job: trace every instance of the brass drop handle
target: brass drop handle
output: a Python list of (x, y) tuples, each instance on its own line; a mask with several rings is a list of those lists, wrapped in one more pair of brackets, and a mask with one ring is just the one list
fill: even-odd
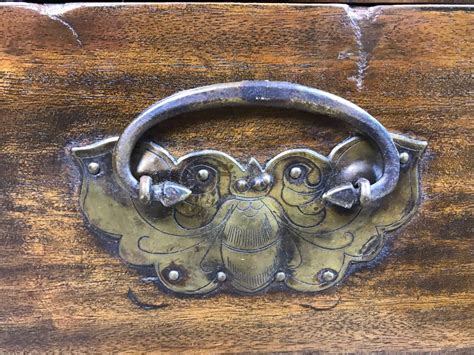
[(219, 84), (182, 91), (157, 102), (141, 113), (124, 131), (117, 142), (113, 156), (113, 168), (121, 186), (145, 203), (151, 200), (161, 201), (165, 206), (170, 206), (187, 198), (191, 191), (182, 185), (167, 181), (154, 185), (151, 178), (145, 175), (138, 182), (130, 168), (130, 160), (134, 147), (145, 132), (158, 123), (183, 113), (218, 107), (253, 106), (288, 108), (324, 115), (345, 121), (362, 134), (372, 139), (380, 150), (384, 168), (382, 176), (372, 185), (365, 179), (360, 179), (355, 185), (349, 182), (334, 187), (324, 193), (323, 198), (327, 201), (345, 208), (350, 208), (357, 203), (366, 204), (380, 199), (393, 191), (399, 179), (400, 164), (398, 151), (389, 133), (374, 117), (356, 105), (342, 98), (320, 90), (288, 82), (258, 81), (243, 81), (239, 82)]
[[(290, 289), (305, 292), (318, 292), (340, 283), (352, 264), (373, 260), (383, 249), (387, 234), (406, 223), (415, 211), (420, 193), (418, 165), (427, 143), (387, 132), (384, 127), (365, 111), (346, 100), (319, 90), (284, 82), (249, 81), (237, 83), (219, 84), (178, 93), (152, 105), (127, 127), (121, 137), (113, 137), (87, 146), (72, 148), (82, 172), (81, 209), (94, 232), (117, 240), (119, 255), (133, 267), (154, 267), (157, 285), (168, 291), (180, 294), (203, 295), (221, 290), (254, 293), (267, 289)], [(326, 156), (307, 148), (286, 149), (261, 164), (256, 158), (240, 161), (225, 152), (214, 150), (198, 150), (176, 157), (156, 142), (144, 140), (143, 134), (157, 123), (180, 114), (213, 107), (249, 105), (290, 108), (324, 115), (350, 123), (362, 136), (352, 137), (340, 143)]]

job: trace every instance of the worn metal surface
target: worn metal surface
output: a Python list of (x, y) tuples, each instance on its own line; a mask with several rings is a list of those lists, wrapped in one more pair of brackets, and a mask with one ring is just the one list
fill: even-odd
[[(365, 135), (373, 139), (381, 153), (384, 169), (378, 180), (364, 190), (363, 202), (367, 203), (378, 200), (392, 192), (397, 183), (400, 168), (399, 155), (390, 136), (384, 127), (378, 121), (365, 111), (351, 102), (330, 93), (298, 84), (264, 80), (266, 81), (246, 81), (211, 85), (183, 91), (159, 101), (142, 112), (124, 131), (117, 143), (114, 156), (114, 169), (120, 184), (134, 196), (141, 195), (148, 201), (154, 198), (152, 193), (148, 197), (139, 186), (139, 182), (130, 169), (130, 159), (137, 142), (147, 131), (158, 123), (181, 114), (205, 109), (235, 106), (254, 106), (275, 107), (305, 111), (310, 113), (321, 114), (346, 122)], [(361, 200), (361, 190), (356, 181), (344, 183), (334, 187), (330, 190), (325, 192), (324, 199), (345, 208), (350, 208)], [(168, 194), (162, 185), (158, 185), (155, 199), (161, 200), (165, 199), (169, 205), (176, 203), (185, 198), (186, 191), (177, 186), (170, 186)], [(259, 182), (262, 191), (268, 183), (263, 180)], [(167, 195), (174, 195), (171, 199)]]
[[(101, 234), (120, 239), (119, 254), (128, 263), (137, 266), (153, 266), (157, 274), (156, 283), (171, 291), (187, 294), (205, 294), (221, 289), (231, 289), (250, 294), (271, 287), (286, 287), (300, 291), (320, 291), (332, 286), (343, 279), (351, 263), (368, 261), (377, 256), (384, 244), (386, 233), (397, 228), (407, 221), (414, 211), (419, 194), (418, 161), (427, 144), (400, 136), (393, 136), (398, 151), (410, 158), (401, 165), (400, 179), (393, 193), (375, 203), (363, 204), (346, 209), (325, 202), (322, 197), (325, 192), (345, 181), (352, 183), (363, 180), (362, 186), (379, 179), (384, 169), (382, 155), (371, 141), (355, 137), (340, 143), (327, 158), (309, 149), (295, 149), (286, 151), (269, 160), (263, 167), (254, 157), (244, 166), (227, 154), (217, 151), (198, 151), (176, 159), (162, 147), (152, 142), (143, 143), (137, 153), (141, 172), (150, 174), (154, 180), (189, 188), (191, 193), (185, 200), (165, 206), (158, 200), (146, 204), (119, 184), (112, 167), (112, 157), (117, 138), (109, 139), (90, 146), (73, 149), (82, 167), (83, 178), (81, 206), (89, 223)], [(93, 175), (86, 167), (97, 163), (101, 172)], [(147, 172), (143, 166), (156, 169)]]
[[(357, 106), (341, 98), (323, 91), (287, 82), (246, 81), (213, 85), (180, 92), (154, 104), (137, 117), (125, 130), (117, 142), (109, 140), (85, 148), (73, 149), (78, 158), (95, 158), (87, 164), (89, 176), (97, 176), (102, 171), (103, 179), (89, 179), (85, 170), (82, 207), (91, 224), (111, 236), (121, 236), (120, 253), (123, 259), (134, 265), (154, 266), (158, 276), (157, 283), (177, 293), (202, 294), (214, 291), (225, 282), (237, 291), (252, 293), (262, 290), (277, 282), (299, 291), (321, 291), (340, 281), (351, 263), (373, 259), (383, 246), (384, 229), (390, 230), (401, 224), (412, 212), (418, 197), (418, 179), (406, 178), (400, 180), (400, 162), (415, 171), (418, 155), (424, 150), (425, 144), (399, 137), (398, 141), (411, 144), (415, 149), (415, 156), (410, 165), (410, 154), (402, 149), (400, 154), (387, 130), (374, 118)], [(204, 109), (247, 105), (268, 106), (296, 109), (340, 119), (350, 124), (372, 140), (353, 139), (338, 145), (327, 158), (309, 149), (289, 150), (281, 153), (262, 166), (254, 157), (244, 166), (227, 154), (212, 150), (194, 152), (176, 160), (168, 151), (152, 142), (143, 143), (139, 152), (135, 150), (137, 143), (149, 129), (162, 121), (180, 114)], [(390, 208), (384, 206), (381, 200), (396, 189), (396, 193), (390, 195)], [(111, 157), (112, 169), (104, 156), (96, 157), (97, 151)], [(132, 156), (137, 160), (132, 170)]]

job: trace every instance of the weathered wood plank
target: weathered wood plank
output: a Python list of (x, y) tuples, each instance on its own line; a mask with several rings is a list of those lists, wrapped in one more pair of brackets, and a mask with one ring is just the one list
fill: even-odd
[[(177, 350), (256, 351), (319, 350), (333, 351), (420, 350), (472, 349), (474, 345), (473, 313), (472, 166), (472, 84), (474, 19), (471, 7), (397, 7), (385, 6), (355, 10), (345, 6), (283, 5), (167, 4), (131, 6), (72, 6), (61, 9), (33, 6), (0, 6), (0, 258), (0, 349), (9, 350), (173, 351)], [(136, 272), (108, 253), (85, 226), (78, 208), (79, 175), (67, 147), (118, 134), (137, 113), (158, 99), (179, 90), (207, 84), (247, 79), (292, 80), (335, 93), (365, 108), (391, 130), (430, 141), (423, 165), (423, 202), (410, 225), (391, 240), (387, 257), (375, 267), (356, 272), (336, 289), (321, 295), (275, 293), (249, 297), (222, 295), (205, 299), (171, 297), (140, 280)], [(253, 154), (262, 161), (287, 148), (306, 146), (327, 154), (347, 133), (346, 128), (322, 118), (316, 123), (306, 115), (275, 110), (223, 110), (190, 115), (161, 125), (154, 134), (176, 155), (200, 148), (220, 148), (243, 160)], [(142, 311), (126, 298), (129, 287), (145, 302), (169, 305), (165, 309)], [(317, 312), (306, 306), (329, 307), (338, 301), (336, 308)]]

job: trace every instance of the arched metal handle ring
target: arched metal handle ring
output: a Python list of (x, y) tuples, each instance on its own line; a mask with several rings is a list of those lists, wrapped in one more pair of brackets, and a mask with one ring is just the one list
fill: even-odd
[[(162, 203), (166, 206), (176, 202), (172, 195), (175, 193), (181, 196), (180, 201), (191, 192), (184, 187), (170, 182), (154, 185), (149, 177), (142, 177), (139, 182), (131, 172), (130, 161), (135, 145), (145, 132), (160, 122), (181, 114), (211, 108), (235, 106), (257, 106), (295, 109), (316, 114), (320, 114), (345, 121), (362, 134), (373, 140), (379, 149), (383, 160), (383, 175), (372, 185), (365, 179), (360, 179), (355, 186), (350, 182), (332, 188), (322, 196), (325, 200), (349, 209), (355, 203), (366, 204), (379, 199), (393, 191), (399, 180), (400, 164), (398, 151), (389, 133), (374, 117), (356, 105), (342, 98), (320, 90), (288, 82), (256, 81), (217, 84), (179, 92), (154, 104), (144, 111), (125, 129), (116, 145), (114, 153), (114, 171), (118, 178), (120, 185), (142, 201), (146, 202), (159, 195)], [(170, 199), (162, 199), (164, 193)]]

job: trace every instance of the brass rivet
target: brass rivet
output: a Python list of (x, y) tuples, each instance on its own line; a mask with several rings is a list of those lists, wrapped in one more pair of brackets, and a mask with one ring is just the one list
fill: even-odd
[(260, 178), (255, 179), (253, 183), (253, 188), (258, 191), (262, 191), (263, 190), (268, 186), (266, 182), (265, 182), (263, 178), (259, 177)]
[(227, 276), (224, 272), (220, 271), (222, 272), (218, 272), (217, 275), (217, 280), (221, 282), (224, 282), (227, 278)]
[(290, 174), (289, 172), (290, 177), (294, 179), (298, 179), (302, 174), (302, 169), (299, 167), (293, 167), (292, 169), (291, 167)]
[(321, 280), (325, 282), (330, 282), (336, 279), (337, 275), (337, 273), (335, 270), (329, 269), (325, 269), (321, 274)]
[(409, 161), (410, 157), (410, 155), (406, 152), (402, 152), (399, 156), (400, 162), (403, 164), (407, 163)]
[(171, 281), (175, 281), (179, 279), (180, 275), (178, 271), (176, 270), (171, 270), (168, 274), (168, 279)]
[(200, 169), (197, 174), (197, 178), (201, 181), (206, 181), (209, 177), (209, 171), (206, 169)]
[(275, 277), (275, 280), (279, 282), (281, 282), (285, 280), (286, 276), (284, 272), (278, 272)]
[(248, 184), (246, 180), (242, 179), (236, 182), (236, 188), (239, 192), (243, 192), (247, 190), (248, 188)]
[(266, 173), (265, 172), (262, 176), (262, 178), (264, 182), (266, 185), (270, 185), (272, 182), (272, 176), (270, 174)]
[(87, 168), (90, 174), (95, 175), (96, 175), (100, 172), (100, 168), (99, 164), (95, 162), (90, 162), (92, 163), (89, 163)]

